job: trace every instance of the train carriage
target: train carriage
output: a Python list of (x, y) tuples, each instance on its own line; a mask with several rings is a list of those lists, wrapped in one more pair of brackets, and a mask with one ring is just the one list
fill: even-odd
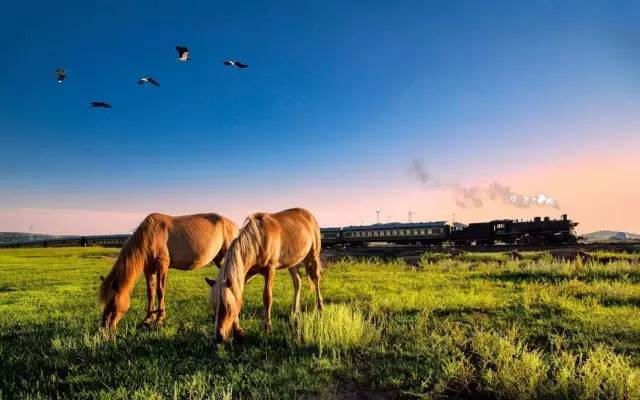
[(342, 241), (346, 244), (361, 246), (367, 243), (376, 243), (409, 244), (438, 245), (447, 240), (449, 234), (450, 226), (444, 221), (436, 222), (412, 223), (395, 223), (377, 224), (366, 226), (350, 226), (342, 229)]

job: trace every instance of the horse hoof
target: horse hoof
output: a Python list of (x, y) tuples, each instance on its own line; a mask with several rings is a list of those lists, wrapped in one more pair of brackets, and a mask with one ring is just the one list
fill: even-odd
[(150, 328), (153, 324), (153, 322), (149, 320), (146, 319), (142, 321), (137, 325), (137, 329), (145, 329)]

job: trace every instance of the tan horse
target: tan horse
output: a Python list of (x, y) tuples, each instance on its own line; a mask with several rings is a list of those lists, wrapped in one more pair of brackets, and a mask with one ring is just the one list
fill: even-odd
[(321, 242), (319, 225), (313, 215), (305, 209), (295, 208), (275, 213), (257, 213), (248, 217), (238, 236), (232, 243), (216, 281), (206, 279), (210, 286), (210, 296), (216, 317), (215, 328), (215, 338), (219, 342), (228, 340), (232, 329), (235, 335), (239, 337), (244, 336), (238, 317), (242, 307), (244, 286), (255, 274), (264, 275), (265, 283), (263, 294), (264, 307), (264, 329), (269, 331), (271, 324), (272, 292), (276, 270), (285, 268), (289, 270), (294, 284), (294, 298), (292, 308), (294, 315), (300, 311), (300, 298), (301, 282), (298, 266), (304, 264), (309, 280), (315, 287), (318, 309), (323, 309), (323, 303), (320, 290), (321, 263), (320, 258)]
[[(147, 315), (140, 325), (160, 324), (166, 317), (165, 294), (168, 269), (193, 270), (213, 262), (219, 266), (232, 241), (238, 235), (238, 228), (232, 221), (217, 214), (200, 214), (175, 217), (154, 213), (146, 217), (123, 246), (111, 271), (106, 278), (101, 277), (102, 281), (98, 297), (105, 306), (102, 318), (102, 327), (114, 331), (118, 323), (130, 307), (130, 295), (140, 273), (144, 272), (146, 278), (148, 302)], [(155, 296), (157, 292), (158, 308), (154, 310)]]

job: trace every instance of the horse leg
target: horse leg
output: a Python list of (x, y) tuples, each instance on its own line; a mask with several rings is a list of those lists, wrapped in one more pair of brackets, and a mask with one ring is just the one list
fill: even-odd
[(145, 326), (150, 326), (154, 322), (155, 318), (155, 293), (156, 275), (154, 271), (145, 271), (146, 284), (148, 301), (147, 314), (145, 318), (138, 326), (139, 328)]
[(157, 316), (155, 321), (157, 325), (161, 325), (166, 318), (166, 308), (165, 301), (166, 285), (169, 263), (169, 257), (163, 257), (158, 260), (159, 267), (157, 274), (157, 286), (158, 308), (156, 312)]
[(301, 284), (301, 280), (298, 265), (289, 269), (293, 281), (294, 291), (294, 297), (291, 312), (294, 316), (295, 315), (299, 314), (300, 310), (300, 304)]
[(221, 265), (224, 258), (224, 253), (223, 255), (222, 249), (216, 256), (213, 260), (213, 262), (218, 268), (219, 270), (221, 267)]
[(321, 263), (320, 259), (319, 254), (314, 254), (312, 258), (306, 265), (306, 269), (310, 279), (313, 283), (315, 287), (317, 302), (317, 306), (318, 310), (322, 310), (324, 306), (323, 301), (321, 294), (320, 287)]
[(272, 293), (275, 275), (275, 267), (268, 266), (265, 270), (264, 274), (265, 280), (265, 285), (263, 293), (264, 311), (264, 330), (268, 332), (271, 328), (271, 315), (272, 297)]

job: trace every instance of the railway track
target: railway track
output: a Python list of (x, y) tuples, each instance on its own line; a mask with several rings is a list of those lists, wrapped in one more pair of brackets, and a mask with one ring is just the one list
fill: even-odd
[(347, 257), (360, 258), (403, 259), (413, 263), (425, 253), (449, 253), (456, 254), (465, 252), (484, 253), (497, 253), (539, 251), (545, 251), (561, 253), (575, 253), (581, 251), (587, 252), (600, 251), (625, 252), (640, 252), (640, 242), (630, 242), (628, 243), (582, 243), (567, 245), (537, 246), (507, 245), (481, 246), (434, 246), (428, 247), (411, 245), (403, 246), (380, 246), (362, 247), (324, 248), (322, 254), (325, 260), (332, 261)]

